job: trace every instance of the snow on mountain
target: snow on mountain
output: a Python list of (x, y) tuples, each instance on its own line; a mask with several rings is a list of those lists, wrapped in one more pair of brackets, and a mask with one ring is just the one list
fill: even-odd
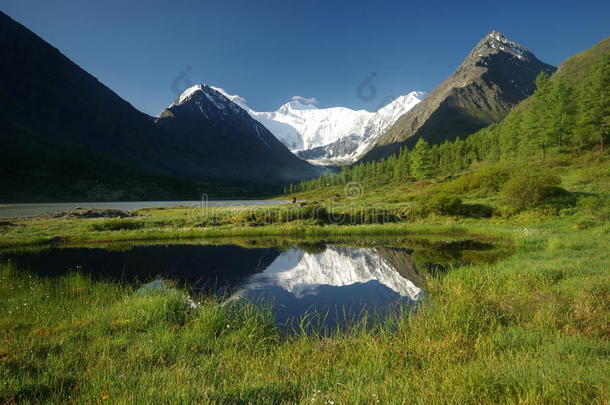
[(234, 96), (229, 98), (216, 89), (204, 84), (198, 84), (187, 89), (166, 109), (154, 121), (176, 139), (182, 142), (199, 154), (199, 159), (207, 159), (210, 163), (206, 168), (206, 177), (269, 184), (278, 184), (317, 176), (321, 171), (321, 167), (316, 167), (297, 157), (282, 144), (275, 136), (240, 105), (245, 105), (243, 100)]
[[(213, 87), (203, 84), (198, 84), (187, 89), (179, 95), (175, 102), (171, 104), (168, 108), (169, 109), (173, 107), (181, 105), (194, 98), (199, 94), (203, 94), (208, 101), (217, 109), (221, 111), (230, 109), (235, 112), (239, 112), (243, 108), (239, 103), (239, 96), (234, 96), (234, 99), (228, 98), (224, 93)], [(207, 113), (203, 110), (203, 106), (196, 99), (195, 101), (199, 107), (201, 113), (207, 116)]]
[(280, 141), (296, 154), (312, 163), (323, 164), (340, 164), (352, 162), (391, 125), (402, 115), (411, 109), (425, 97), (424, 92), (413, 92), (399, 97), (376, 112), (349, 109), (344, 107), (320, 108), (316, 107), (317, 100), (297, 96), (273, 112), (259, 112), (250, 108), (243, 97), (230, 94), (218, 87), (213, 88), (241, 107), (273, 133)]

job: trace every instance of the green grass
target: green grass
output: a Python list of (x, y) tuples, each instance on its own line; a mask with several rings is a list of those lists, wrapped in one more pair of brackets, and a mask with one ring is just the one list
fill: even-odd
[[(300, 217), (289, 216), (298, 208), (277, 205), (263, 214), (255, 208), (214, 208), (204, 214), (182, 207), (139, 210), (140, 217), (123, 220), (95, 219), (12, 219), (0, 221), (1, 245), (34, 249), (58, 240), (73, 245), (108, 243), (120, 248), (119, 241), (177, 242), (205, 238), (205, 243), (225, 243), (228, 238), (247, 236), (253, 243), (259, 235), (285, 243), (319, 239), (356, 244), (429, 235), (468, 239), (474, 235), (494, 241), (511, 240), (513, 255), (496, 263), (455, 266), (442, 275), (426, 275), (426, 305), (397, 319), (398, 327), (379, 322), (373, 330), (360, 327), (328, 337), (300, 333), (286, 338), (276, 331), (269, 310), (225, 305), (213, 297), (200, 297), (201, 305), (194, 311), (185, 306), (186, 291), (172, 290), (160, 294), (144, 295), (135, 292), (135, 286), (91, 280), (77, 273), (58, 278), (38, 278), (6, 263), (0, 269), (0, 403), (28, 402), (189, 403), (394, 403), (449, 404), (478, 403), (551, 404), (607, 404), (610, 400), (610, 203), (610, 173), (607, 154), (587, 154), (567, 161), (560, 156), (532, 164), (532, 170), (544, 169), (559, 177), (569, 196), (547, 201), (537, 207), (518, 212), (506, 210), (496, 189), (490, 191), (484, 178), (473, 173), (472, 180), (442, 180), (426, 183), (369, 185), (356, 201), (342, 195), (340, 186), (303, 195), (309, 206), (320, 206), (359, 225), (332, 225), (305, 209)], [(465, 186), (459, 196), (468, 207), (480, 204), (493, 208), (494, 215), (489, 218), (431, 213), (406, 219), (397, 216), (433, 194)], [(392, 214), (390, 223), (376, 224), (374, 214), (379, 208)]]
[(480, 265), (455, 268), (441, 278), (429, 278), (427, 288), (429, 299), (416, 313), (401, 316), (398, 329), (381, 327), (373, 331), (362, 328), (328, 337), (299, 334), (285, 339), (275, 329), (268, 312), (222, 305), (215, 299), (203, 298), (200, 308), (189, 310), (179, 290), (141, 296), (130, 286), (106, 282), (94, 282), (77, 273), (54, 279), (37, 278), (5, 264), (0, 271), (0, 329), (4, 332), (0, 350), (0, 402), (107, 402), (117, 403), (158, 402), (245, 403), (376, 403), (487, 403), (606, 403), (610, 398), (610, 321), (607, 310), (610, 305), (610, 274), (607, 268), (610, 225), (574, 230), (572, 218), (530, 227), (499, 228), (500, 232), (512, 232), (519, 249), (513, 256), (494, 265)]

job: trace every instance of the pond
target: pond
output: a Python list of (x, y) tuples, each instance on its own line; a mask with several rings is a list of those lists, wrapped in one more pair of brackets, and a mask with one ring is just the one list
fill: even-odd
[(108, 279), (141, 285), (157, 279), (173, 280), (181, 287), (190, 288), (193, 294), (217, 294), (228, 303), (245, 300), (271, 308), (277, 325), (285, 329), (299, 328), (304, 317), (308, 319), (308, 328), (320, 328), (327, 330), (346, 327), (363, 319), (384, 317), (415, 306), (426, 297), (425, 278), (438, 276), (453, 265), (496, 260), (506, 254), (505, 249), (490, 243), (472, 240), (448, 240), (437, 236), (434, 240), (422, 238), (396, 241), (341, 241), (235, 240), (198, 243), (66, 247), (54, 247), (37, 250), (0, 251), (0, 262), (11, 262), (20, 270), (29, 271), (44, 277), (55, 277), (74, 271), (88, 274), (94, 279)]

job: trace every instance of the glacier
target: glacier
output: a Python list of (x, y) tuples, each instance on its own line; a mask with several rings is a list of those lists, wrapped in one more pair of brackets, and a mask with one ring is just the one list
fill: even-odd
[(315, 104), (317, 100), (296, 96), (273, 112), (259, 112), (249, 107), (243, 97), (230, 93), (219, 87), (211, 87), (248, 112), (250, 116), (265, 126), (279, 140), (294, 153), (313, 164), (326, 165), (348, 164), (357, 160), (377, 138), (399, 118), (425, 98), (426, 92), (414, 91), (399, 97), (375, 112), (363, 110), (354, 110), (344, 107), (318, 108)]

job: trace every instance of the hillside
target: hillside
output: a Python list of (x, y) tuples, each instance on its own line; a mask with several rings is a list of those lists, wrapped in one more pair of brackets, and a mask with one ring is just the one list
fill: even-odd
[(177, 143), (187, 146), (200, 155), (206, 166), (204, 171), (209, 178), (232, 180), (236, 182), (247, 180), (253, 183), (266, 184), (278, 184), (305, 178), (311, 178), (321, 173), (322, 169), (313, 166), (293, 154), (266, 128), (262, 124), (255, 120), (241, 107), (210, 86), (200, 84), (187, 89), (173, 104), (162, 112), (155, 122), (169, 134)]
[[(244, 196), (261, 195), (286, 180), (313, 176), (318, 172), (310, 165), (295, 157), (278, 142), (273, 153), (257, 155), (246, 152), (237, 158), (234, 154), (221, 159), (227, 148), (214, 151), (196, 147), (169, 133), (151, 117), (139, 111), (34, 33), (0, 12), (0, 42), (4, 55), (0, 62), (0, 202), (19, 201), (178, 199), (199, 199), (202, 193), (213, 195)], [(265, 148), (266, 143), (256, 133), (242, 134), (242, 143)], [(236, 166), (241, 158), (249, 167), (236, 174), (228, 171), (228, 159), (236, 159)], [(266, 169), (270, 161), (278, 162), (275, 174)]]
[(413, 146), (420, 137), (431, 143), (439, 143), (444, 141), (466, 136), (492, 123), (500, 121), (514, 106), (534, 92), (534, 80), (541, 71), (551, 73), (556, 69), (538, 60), (535, 55), (522, 46), (508, 39), (496, 31), (492, 31), (480, 41), (454, 73), (437, 87), (420, 103), (396, 121), (368, 152), (362, 160), (367, 161), (376, 160), (396, 153), (404, 145)]
[[(536, 79), (537, 91), (517, 106), (501, 122), (480, 130), (465, 138), (431, 146), (422, 139), (413, 147), (403, 147), (398, 154), (382, 160), (357, 164), (351, 167), (344, 167), (338, 174), (328, 174), (318, 179), (291, 185), (285, 190), (292, 193), (303, 192), (302, 198), (329, 198), (335, 195), (341, 195), (343, 186), (355, 181), (360, 189), (378, 198), (391, 199), (409, 198), (406, 190), (417, 188), (418, 181), (443, 183), (469, 171), (476, 171), (483, 166), (483, 177), (494, 183), (493, 192), (497, 195), (506, 180), (520, 173), (519, 168), (538, 163), (553, 167), (553, 162), (574, 159), (593, 150), (603, 150), (610, 137), (610, 131), (607, 124), (610, 114), (610, 39), (605, 39), (591, 49), (575, 55), (563, 62), (555, 74), (550, 77), (544, 73)], [(451, 186), (447, 191), (460, 193), (465, 190)], [(570, 76), (575, 69), (582, 73), (576, 76)], [(486, 165), (495, 167), (485, 170)]]
[(560, 76), (564, 77), (573, 84), (580, 82), (589, 74), (595, 62), (602, 56), (610, 53), (610, 37), (607, 37), (595, 45), (591, 48), (574, 55), (561, 63), (558, 68), (555, 77)]

